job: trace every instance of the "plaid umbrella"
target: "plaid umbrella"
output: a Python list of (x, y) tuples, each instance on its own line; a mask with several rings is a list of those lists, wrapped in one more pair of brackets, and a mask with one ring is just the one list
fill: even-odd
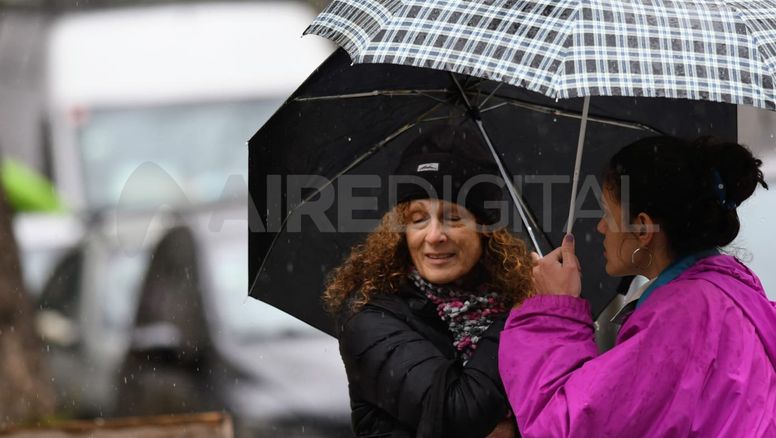
[(724, 1), (700, 0), (589, 0), (495, 0), (481, 1), (459, 0), (334, 0), (305, 32), (331, 39), (346, 49), (355, 63), (391, 63), (445, 70), (504, 82), (559, 99), (592, 95), (684, 98), (750, 105), (776, 111), (774, 79), (776, 72), (776, 0)]
[[(593, 0), (586, 2), (566, 0), (493, 0), (478, 2), (467, 0), (335, 0), (304, 32), (329, 38), (345, 49), (356, 63), (390, 63), (444, 70), (511, 84), (557, 99), (585, 97), (580, 125), (567, 232), (571, 231), (587, 122), (590, 96), (624, 96), (682, 98), (748, 105), (776, 110), (774, 79), (776, 72), (776, 1), (646, 0), (621, 1)], [(479, 126), (487, 142), (487, 133)]]

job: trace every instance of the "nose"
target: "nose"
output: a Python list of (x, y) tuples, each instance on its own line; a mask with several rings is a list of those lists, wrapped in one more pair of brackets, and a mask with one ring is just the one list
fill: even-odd
[(596, 228), (599, 233), (601, 234), (605, 234), (606, 232), (606, 219), (605, 217), (601, 217), (598, 223)]
[(431, 219), (427, 231), (425, 238), (426, 241), (431, 244), (435, 244), (443, 242), (447, 240), (446, 229), (445, 225), (440, 221), (436, 219)]

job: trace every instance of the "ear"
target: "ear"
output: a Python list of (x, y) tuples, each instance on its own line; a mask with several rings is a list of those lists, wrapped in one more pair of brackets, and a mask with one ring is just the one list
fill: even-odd
[(638, 214), (633, 223), (634, 233), (638, 239), (641, 246), (646, 247), (652, 242), (656, 234), (659, 230), (657, 223), (646, 213), (643, 212)]

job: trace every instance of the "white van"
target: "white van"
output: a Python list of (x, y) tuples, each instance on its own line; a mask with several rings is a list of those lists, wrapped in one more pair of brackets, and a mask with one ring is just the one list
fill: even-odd
[[(230, 410), (254, 430), (304, 430), (295, 423), (305, 423), (309, 434), (320, 419), (321, 428), (338, 428), (348, 422), (347, 383), (335, 339), (265, 304), (247, 297), (247, 140), (306, 77), (331, 53), (333, 47), (318, 39), (302, 39), (300, 35), (315, 15), (303, 2), (271, 2), (201, 3), (113, 9), (67, 14), (56, 21), (50, 33), (47, 70), (48, 115), (54, 184), (86, 230), (79, 244), (60, 265), (40, 295), (39, 329), (52, 349), (51, 360), (63, 405), (78, 415), (147, 414), (196, 409), (198, 400), (210, 402), (209, 408)], [(171, 295), (180, 299), (169, 318), (151, 319), (144, 309), (161, 308)], [(215, 212), (232, 220), (218, 232), (205, 225)], [(226, 186), (236, 181), (246, 197), (224, 196)], [(145, 401), (137, 397), (154, 389), (165, 395)], [(184, 315), (173, 313), (191, 303), (199, 303)], [(176, 361), (185, 352), (196, 351), (194, 359)], [(309, 363), (288, 363), (294, 358), (310, 357)], [(140, 357), (157, 362), (139, 364), (130, 360)], [(188, 332), (195, 329), (205, 333), (197, 338)], [(185, 283), (191, 289), (172, 291)]]
[[(100, 208), (117, 204), (124, 183), (143, 160), (152, 160), (176, 179), (192, 202), (215, 200), (223, 187), (223, 175), (246, 172), (247, 166), (247, 149), (244, 142), (297, 86), (307, 77), (333, 49), (320, 39), (301, 39), (301, 33), (314, 15), (303, 3), (285, 1), (179, 5), (91, 12), (65, 16), (52, 28), (48, 54), (48, 89), (54, 178), (68, 204), (77, 210)], [(201, 137), (193, 134), (186, 140), (197, 140), (186, 144), (178, 142), (174, 132), (197, 132), (214, 126), (222, 131), (209, 131)], [(212, 143), (219, 133), (231, 141), (217, 145)], [(148, 130), (159, 131), (156, 137), (140, 137)], [(160, 195), (149, 189), (148, 197)]]

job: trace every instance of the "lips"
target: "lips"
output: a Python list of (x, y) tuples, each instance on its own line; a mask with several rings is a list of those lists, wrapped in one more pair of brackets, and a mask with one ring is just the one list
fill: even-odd
[(426, 253), (425, 257), (428, 263), (433, 264), (442, 264), (452, 259), (456, 255), (453, 253)]

